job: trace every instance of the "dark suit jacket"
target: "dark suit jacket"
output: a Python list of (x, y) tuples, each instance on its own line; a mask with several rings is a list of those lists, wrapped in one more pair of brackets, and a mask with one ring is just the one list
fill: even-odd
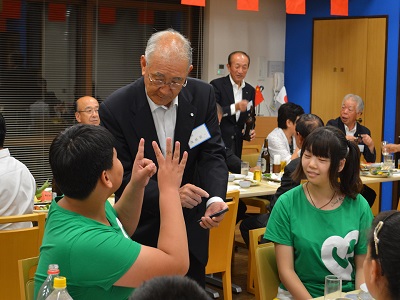
[(228, 171), (233, 173), (240, 174), (241, 172), (241, 159), (234, 154), (231, 149), (227, 148), (225, 148), (226, 152), (226, 162), (228, 169)]
[[(223, 116), (220, 125), (222, 136), (226, 146), (227, 147), (234, 150), (234, 154), (240, 158), (241, 156), (243, 141), (243, 136), (242, 132), (247, 116), (247, 112), (242, 112), (239, 117), (238, 121), (236, 121), (236, 115), (231, 115), (230, 105), (235, 103), (232, 85), (228, 74), (228, 76), (211, 81), (211, 84), (214, 88), (216, 100), (223, 109)], [(254, 106), (255, 90), (249, 83), (245, 83), (242, 94), (242, 98), (253, 102)]]
[[(367, 146), (365, 146), (364, 149), (363, 154), (366, 162), (375, 162), (376, 160), (376, 153), (375, 148), (373, 153), (371, 153), (371, 152)], [(337, 119), (333, 119), (328, 121), (326, 125), (329, 126), (327, 125), (333, 126), (339, 128), (345, 135), (346, 133), (344, 125), (339, 116)], [(357, 122), (357, 128), (355, 134), (355, 136), (359, 136), (361, 134), (367, 134), (371, 136), (371, 134), (370, 130), (366, 127), (362, 125)]]
[[(217, 118), (214, 93), (211, 85), (196, 79), (188, 78), (188, 85), (181, 90), (179, 96), (174, 140), (181, 142), (181, 155), (184, 151), (188, 151), (188, 159), (181, 184), (193, 183), (207, 191), (212, 196), (218, 196), (225, 200), (227, 185), (228, 173), (225, 161), (225, 152), (221, 137)], [(115, 148), (124, 168), (124, 176), (121, 188), (116, 192), (116, 196), (120, 196), (131, 176), (131, 171), (134, 159), (136, 155), (140, 138), (145, 138), (145, 157), (158, 164), (151, 144), (152, 140), (159, 143), (151, 111), (146, 97), (143, 77), (134, 82), (115, 91), (100, 106), (100, 114), (101, 122), (116, 138)], [(156, 174), (150, 180), (146, 187), (141, 215), (138, 227), (132, 238), (140, 243), (155, 247), (157, 246), (160, 222), (159, 207), (159, 193)], [(192, 209), (183, 208), (187, 231), (190, 252), (206, 265), (208, 250), (208, 230), (202, 229), (196, 221), (202, 217), (206, 209), (206, 199), (203, 199), (202, 203)], [(212, 138), (189, 150), (188, 142), (193, 129), (205, 123)]]

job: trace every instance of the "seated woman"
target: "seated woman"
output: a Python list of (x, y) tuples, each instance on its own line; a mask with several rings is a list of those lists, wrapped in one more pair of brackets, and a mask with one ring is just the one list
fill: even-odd
[(304, 114), (304, 111), (302, 107), (293, 103), (289, 102), (281, 105), (278, 110), (277, 123), (278, 127), (268, 134), (267, 138), (268, 140), (268, 148), (272, 161), (276, 155), (280, 155), (281, 161), (285, 161), (287, 164), (292, 160), (298, 157), (299, 150), (297, 147), (295, 137), (296, 132), (295, 127), (296, 122), (300, 115)]
[(399, 252), (400, 242), (400, 212), (395, 210), (382, 212), (375, 217), (368, 239), (368, 249), (367, 256), (364, 262), (364, 276), (368, 290), (375, 300), (389, 300), (400, 299), (400, 256)]
[(343, 278), (342, 287), (345, 292), (359, 288), (360, 284), (364, 282), (363, 269), (363, 263), (367, 249), (366, 231), (370, 226), (373, 217), (368, 203), (359, 193), (362, 187), (362, 183), (359, 174), (360, 157), (357, 145), (347, 141), (344, 134), (336, 128), (329, 126), (316, 129), (310, 133), (303, 143), (301, 150), (301, 162), (293, 174), (293, 179), (298, 181), (305, 176), (309, 181), (292, 189), (280, 196), (273, 210), (268, 223), (265, 238), (274, 242), (278, 269), (281, 282), (277, 298), (282, 299), (308, 299), (324, 295), (324, 279), (326, 275), (334, 274)]

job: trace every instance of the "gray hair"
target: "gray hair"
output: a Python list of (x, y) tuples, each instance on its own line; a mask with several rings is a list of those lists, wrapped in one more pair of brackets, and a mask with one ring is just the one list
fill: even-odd
[(363, 112), (364, 107), (364, 103), (361, 97), (357, 95), (353, 94), (348, 94), (343, 97), (342, 105), (347, 100), (351, 99), (352, 101), (356, 102), (356, 113)]
[[(188, 69), (192, 62), (192, 50), (191, 46), (190, 41), (177, 31), (171, 28), (166, 30), (154, 33), (149, 39), (145, 51), (145, 57), (147, 64), (151, 65), (151, 59), (153, 54), (156, 53), (167, 59), (169, 59), (172, 53), (183, 59), (188, 61)], [(168, 39), (168, 43), (163, 45), (162, 42)]]

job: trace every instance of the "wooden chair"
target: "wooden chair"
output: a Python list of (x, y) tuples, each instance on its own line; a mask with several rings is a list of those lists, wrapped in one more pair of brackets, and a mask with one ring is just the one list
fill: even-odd
[(35, 257), (18, 260), (19, 282), (20, 292), (22, 300), (34, 300), (34, 274), (38, 265), (39, 257)]
[(280, 281), (276, 261), (274, 244), (272, 243), (259, 244), (255, 252), (255, 263), (257, 275), (255, 279), (255, 289), (259, 291), (256, 294), (256, 300), (267, 300), (276, 298), (278, 288), (280, 283)]
[(227, 203), (229, 210), (225, 215), (224, 220), (219, 225), (219, 226), (210, 230), (209, 245), (209, 256), (206, 268), (206, 274), (222, 273), (222, 277), (224, 300), (232, 300), (232, 292), (231, 287), (232, 283), (231, 276), (231, 263), (234, 238), (234, 234), (239, 198), (239, 191), (229, 191), (226, 196), (227, 199), (231, 199), (233, 200)]
[(270, 210), (267, 209), (267, 205), (268, 205), (270, 201), (266, 199), (259, 197), (248, 197), (240, 199), (247, 205), (259, 208), (259, 213), (262, 214), (266, 213)]
[(19, 282), (18, 265), (18, 260), (38, 256), (44, 232), (45, 220), (46, 214), (42, 213), (34, 213), (32, 214), (13, 216), (0, 217), (0, 224), (22, 222), (33, 222), (35, 227), (11, 230), (0, 230), (0, 295), (0, 299), (14, 300), (21, 299)]
[(258, 244), (261, 238), (264, 235), (266, 227), (264, 227), (255, 229), (249, 231), (249, 240), (248, 261), (247, 283), (247, 291), (250, 293), (254, 294), (257, 292), (254, 285), (256, 276), (257, 276), (256, 272), (255, 261), (255, 250), (258, 246)]

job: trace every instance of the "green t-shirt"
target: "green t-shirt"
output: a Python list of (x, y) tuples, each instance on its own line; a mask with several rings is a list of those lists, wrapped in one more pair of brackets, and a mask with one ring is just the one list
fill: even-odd
[(35, 299), (41, 285), (47, 277), (48, 264), (59, 264), (60, 276), (65, 276), (67, 280), (67, 289), (73, 300), (86, 299), (106, 300), (119, 299), (127, 299), (132, 292), (133, 288), (113, 286), (113, 284), (125, 274), (136, 260), (141, 249), (141, 245), (131, 240), (123, 229), (115, 211), (108, 201), (105, 202), (105, 209), (107, 218), (111, 226), (107, 226), (96, 221), (62, 208), (53, 200), (46, 223), (45, 232), (40, 252), (39, 264), (35, 276)]
[[(367, 232), (371, 225), (373, 217), (371, 210), (366, 200), (360, 195), (354, 200), (346, 196), (341, 206), (333, 210), (320, 210), (311, 205), (304, 194), (302, 185), (292, 189), (280, 196), (271, 214), (264, 237), (276, 243), (294, 247), (294, 267), (298, 276), (310, 294), (314, 297), (324, 296), (324, 279), (326, 275), (334, 274), (342, 277), (342, 289), (345, 293), (355, 289), (355, 271), (354, 256), (367, 253)], [(282, 283), (281, 287), (285, 289)]]

